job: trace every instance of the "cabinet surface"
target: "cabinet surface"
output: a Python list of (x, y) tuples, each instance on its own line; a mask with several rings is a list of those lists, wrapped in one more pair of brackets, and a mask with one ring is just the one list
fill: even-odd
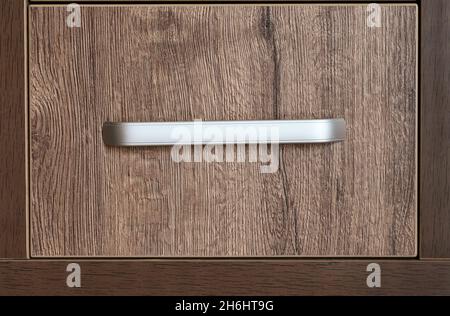
[[(134, 5), (81, 7), (81, 27), (69, 28), (66, 23), (68, 13), (65, 6), (31, 6), (29, 13), (30, 179), (31, 256), (394, 256), (416, 256), (417, 182), (416, 152), (417, 144), (417, 7), (413, 5), (382, 5), (381, 27), (368, 27), (366, 5), (328, 5), (156, 6)], [(103, 145), (101, 130), (105, 121), (258, 120), (336, 118), (343, 117), (347, 124), (346, 140), (340, 143), (280, 145), (280, 163), (277, 173), (260, 173), (260, 163), (247, 162), (199, 163), (177, 163), (171, 160), (169, 147), (124, 148)]]

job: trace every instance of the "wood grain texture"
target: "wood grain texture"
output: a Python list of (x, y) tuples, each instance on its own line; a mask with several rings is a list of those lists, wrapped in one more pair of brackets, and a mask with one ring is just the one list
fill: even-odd
[[(32, 256), (414, 256), (416, 252), (416, 56), (417, 8), (413, 6), (383, 6), (382, 28), (366, 27), (366, 6), (300, 5), (279, 7), (249, 6), (152, 7), (148, 6), (82, 7), (82, 28), (66, 28), (67, 13), (64, 7), (30, 7), (31, 134), (31, 226)], [(343, 116), (347, 122), (347, 139), (344, 143), (282, 146), (279, 172), (262, 175), (257, 163), (175, 163), (170, 160), (170, 148), (111, 148), (102, 145), (101, 128), (104, 121), (171, 121), (194, 120), (311, 119)]]
[(448, 17), (450, 13), (450, 5), (448, 1), (431, 0), (425, 2), (422, 12), (421, 68), (422, 74), (421, 89), (421, 123), (420, 190), (421, 258), (450, 258), (450, 92), (448, 88), (450, 84), (450, 44), (447, 39), (450, 28)]
[[(239, 2), (246, 3), (281, 3), (285, 4), (288, 3), (306, 3), (310, 2), (314, 3), (327, 2), (343, 3), (362, 2), (361, 0), (332, 0), (334, 1), (326, 0), (302, 0), (298, 1), (280, 0), (196, 0), (192, 1), (186, 0), (167, 0), (163, 1), (159, 0), (79, 0), (75, 3), (91, 2), (100, 3), (104, 2), (105, 4), (118, 2), (123, 3), (137, 4), (152, 3), (152, 2), (160, 4), (161, 3), (175, 3), (179, 2), (186, 3), (192, 2), (196, 3), (200, 3), (204, 2), (205, 4), (218, 2), (225, 3), (229, 2), (234, 4)], [(74, 3), (69, 0), (30, 0), (30, 3)], [(375, 3), (381, 3), (385, 2), (394, 3), (399, 2), (406, 3), (404, 2), (414, 3), (414, 0), (409, 1), (401, 0), (380, 0)]]
[(0, 6), (0, 145), (0, 258), (23, 258), (27, 256), (27, 231), (26, 214), (27, 210), (26, 157), (26, 139), (25, 84), (26, 80), (25, 67), (25, 43), (24, 39), (25, 31), (25, 3), (21, 0), (1, 0)]
[(207, 295), (211, 296), (224, 295), (266, 296), (281, 295), (450, 295), (450, 262), (427, 262), (414, 260), (402, 260), (376, 261), (381, 267), (381, 288), (368, 288), (366, 282), (369, 272), (366, 271), (367, 265), (374, 261), (329, 261), (289, 260), (228, 260), (224, 261), (210, 260), (167, 260), (163, 262), (159, 260), (151, 261), (131, 260), (108, 260), (98, 261), (86, 260), (76, 261), (81, 267), (81, 288), (68, 288), (66, 284), (67, 273), (66, 266), (75, 261), (57, 260), (53, 261), (43, 260), (35, 260), (0, 262), (0, 295), (165, 295), (178, 296)]

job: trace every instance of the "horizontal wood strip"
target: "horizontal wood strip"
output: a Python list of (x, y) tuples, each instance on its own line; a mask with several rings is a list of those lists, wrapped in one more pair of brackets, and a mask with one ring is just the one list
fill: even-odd
[[(450, 295), (450, 261), (431, 261), (427, 262), (415, 260), (387, 261), (388, 260), (342, 261), (275, 260), (256, 261), (252, 260), (239, 261), (233, 260), (173, 260), (169, 261), (151, 260), (135, 260), (99, 261), (75, 259), (71, 260), (37, 260), (0, 262), (0, 295), (188, 295), (249, 295), (253, 296), (266, 295)], [(67, 265), (74, 262), (81, 266), (81, 288), (70, 288), (66, 287)], [(366, 271), (368, 263), (379, 263), (381, 270), (381, 288), (367, 288), (366, 278), (370, 273)]]
[[(125, 3), (136, 3), (140, 4), (145, 3), (175, 3), (179, 2), (186, 3), (213, 3), (217, 2), (226, 3), (228, 2), (233, 3), (317, 3), (324, 2), (331, 3), (329, 2), (340, 3), (353, 3), (351, 2), (359, 3), (368, 2), (370, 1), (352, 0), (336, 0), (332, 1), (328, 0), (305, 0), (297, 1), (275, 0), (199, 0), (195, 1), (183, 0), (168, 0), (164, 1), (158, 0), (79, 0), (74, 3), (90, 2), (93, 3), (112, 3), (116, 2)], [(30, 0), (31, 3), (73, 3), (75, 2), (68, 0)], [(414, 1), (396, 0), (380, 0), (376, 3), (384, 3), (382, 2), (395, 3), (397, 2), (402, 3), (415, 3)]]

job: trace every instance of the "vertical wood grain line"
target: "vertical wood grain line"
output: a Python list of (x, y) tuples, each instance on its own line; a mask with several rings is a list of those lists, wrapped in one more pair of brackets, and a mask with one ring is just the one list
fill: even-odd
[(30, 182), (29, 175), (30, 166), (29, 159), (29, 115), (29, 72), (28, 61), (29, 57), (28, 50), (29, 37), (28, 10), (28, 0), (22, 0), (23, 2), (24, 37), (23, 39), (24, 45), (24, 72), (25, 74), (23, 79), (24, 81), (24, 105), (25, 109), (24, 113), (25, 127), (25, 181), (26, 185), (25, 204), (26, 210), (25, 214), (26, 230), (26, 254), (27, 258), (30, 258), (31, 249), (30, 246), (30, 217), (29, 210), (30, 212), (29, 204), (30, 200), (29, 191), (29, 186)]

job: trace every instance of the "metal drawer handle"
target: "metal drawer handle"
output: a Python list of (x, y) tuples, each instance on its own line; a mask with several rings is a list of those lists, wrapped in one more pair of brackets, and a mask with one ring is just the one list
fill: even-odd
[(151, 146), (174, 145), (228, 144), (285, 143), (323, 143), (341, 141), (345, 139), (345, 119), (321, 119), (319, 120), (274, 120), (252, 121), (208, 121), (174, 122), (105, 122), (102, 130), (103, 140), (106, 145), (117, 146)]

